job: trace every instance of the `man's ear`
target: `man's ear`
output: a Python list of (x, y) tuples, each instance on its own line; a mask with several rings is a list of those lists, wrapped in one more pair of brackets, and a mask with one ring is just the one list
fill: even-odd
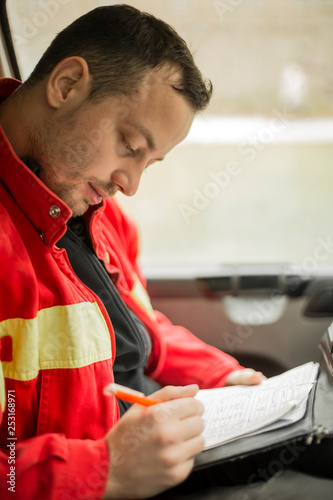
[(55, 66), (48, 78), (46, 85), (46, 98), (49, 105), (53, 108), (57, 109), (64, 104), (70, 101), (77, 105), (88, 96), (90, 88), (90, 77), (88, 65), (84, 58), (74, 56), (62, 60)]

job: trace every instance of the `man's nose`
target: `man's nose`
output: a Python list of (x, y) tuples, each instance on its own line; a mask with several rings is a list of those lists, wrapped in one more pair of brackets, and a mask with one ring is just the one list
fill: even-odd
[(113, 172), (112, 177), (112, 182), (118, 186), (118, 190), (122, 192), (127, 196), (133, 196), (137, 192), (140, 182), (140, 180), (146, 164), (143, 162), (137, 162), (131, 165), (126, 168)]

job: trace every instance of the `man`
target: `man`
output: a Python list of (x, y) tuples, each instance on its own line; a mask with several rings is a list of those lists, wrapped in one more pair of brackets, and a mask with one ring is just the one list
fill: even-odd
[[(135, 228), (111, 198), (118, 190), (128, 196), (135, 194), (143, 169), (163, 159), (170, 150), (186, 137), (196, 112), (206, 108), (211, 95), (211, 86), (205, 84), (184, 41), (166, 24), (129, 6), (113, 6), (96, 9), (79, 19), (57, 36), (25, 83), (5, 80), (0, 83), (1, 227), (0, 245), (1, 273), (0, 349), (1, 355), (0, 389), (2, 413), (1, 437), (1, 483), (4, 499), (14, 491), (19, 499), (71, 498), (148, 498), (181, 482), (190, 474), (194, 458), (203, 448), (202, 406), (194, 397), (198, 389), (236, 383), (260, 383), (262, 374), (252, 371), (244, 371), (233, 358), (205, 344), (183, 328), (174, 326), (162, 315), (152, 310), (136, 260), (137, 245)], [(113, 378), (148, 394), (167, 383), (180, 386), (160, 388), (153, 396), (162, 403), (151, 408), (121, 407), (122, 419), (115, 398), (103, 395), (103, 389)]]

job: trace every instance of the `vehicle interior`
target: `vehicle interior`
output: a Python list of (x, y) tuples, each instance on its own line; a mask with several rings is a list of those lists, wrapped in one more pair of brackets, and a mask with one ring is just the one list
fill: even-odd
[[(154, 307), (163, 312), (175, 323), (183, 325), (205, 341), (233, 355), (243, 364), (260, 370), (270, 376), (307, 361), (320, 359), (318, 343), (333, 317), (333, 236), (331, 219), (333, 172), (330, 162), (333, 150), (332, 117), (333, 110), (331, 53), (333, 8), (330, 2), (288, 2), (252, 0), (246, 3), (193, 0), (136, 0), (127, 3), (152, 13), (172, 24), (189, 44), (203, 74), (213, 82), (214, 94), (208, 109), (196, 117), (189, 135), (159, 166), (150, 168), (144, 175), (138, 192), (133, 198), (119, 197), (119, 201), (137, 222), (141, 233), (141, 260)], [(1, 2), (1, 76), (12, 76), (24, 80), (53, 36), (75, 18), (96, 6), (115, 3), (91, 0), (14, 1)]]
[[(196, 117), (188, 137), (167, 156), (162, 164), (149, 168), (144, 174), (137, 194), (129, 199), (117, 193), (118, 201), (138, 224), (141, 237), (140, 259), (154, 308), (164, 313), (173, 323), (183, 325), (204, 341), (236, 357), (242, 365), (262, 371), (266, 376), (272, 376), (308, 361), (320, 361), (321, 355), (317, 345), (333, 319), (333, 246), (332, 199), (333, 177), (333, 71), (331, 50), (333, 39), (333, 3), (320, 0), (265, 1), (199, 0), (128, 0), (126, 3), (151, 13), (171, 24), (188, 43), (204, 76), (212, 81), (214, 88), (213, 98), (207, 109)], [(10, 0), (1, 2), (0, 76), (10, 76), (24, 81), (55, 34), (76, 18), (97, 6), (118, 3), (113, 1), (83, 0)]]

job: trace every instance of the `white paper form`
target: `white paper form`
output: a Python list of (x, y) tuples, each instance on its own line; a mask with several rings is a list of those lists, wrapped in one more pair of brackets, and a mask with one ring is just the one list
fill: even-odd
[(205, 405), (205, 411), (203, 416), (205, 427), (203, 434), (205, 438), (205, 449), (207, 449), (256, 431), (261, 432), (268, 430), (267, 425), (274, 424), (268, 429), (287, 425), (300, 419), (305, 415), (307, 399), (312, 386), (317, 379), (319, 364), (310, 362), (290, 370), (280, 375), (266, 380), (257, 386), (237, 386), (204, 390), (199, 391), (196, 397)]

